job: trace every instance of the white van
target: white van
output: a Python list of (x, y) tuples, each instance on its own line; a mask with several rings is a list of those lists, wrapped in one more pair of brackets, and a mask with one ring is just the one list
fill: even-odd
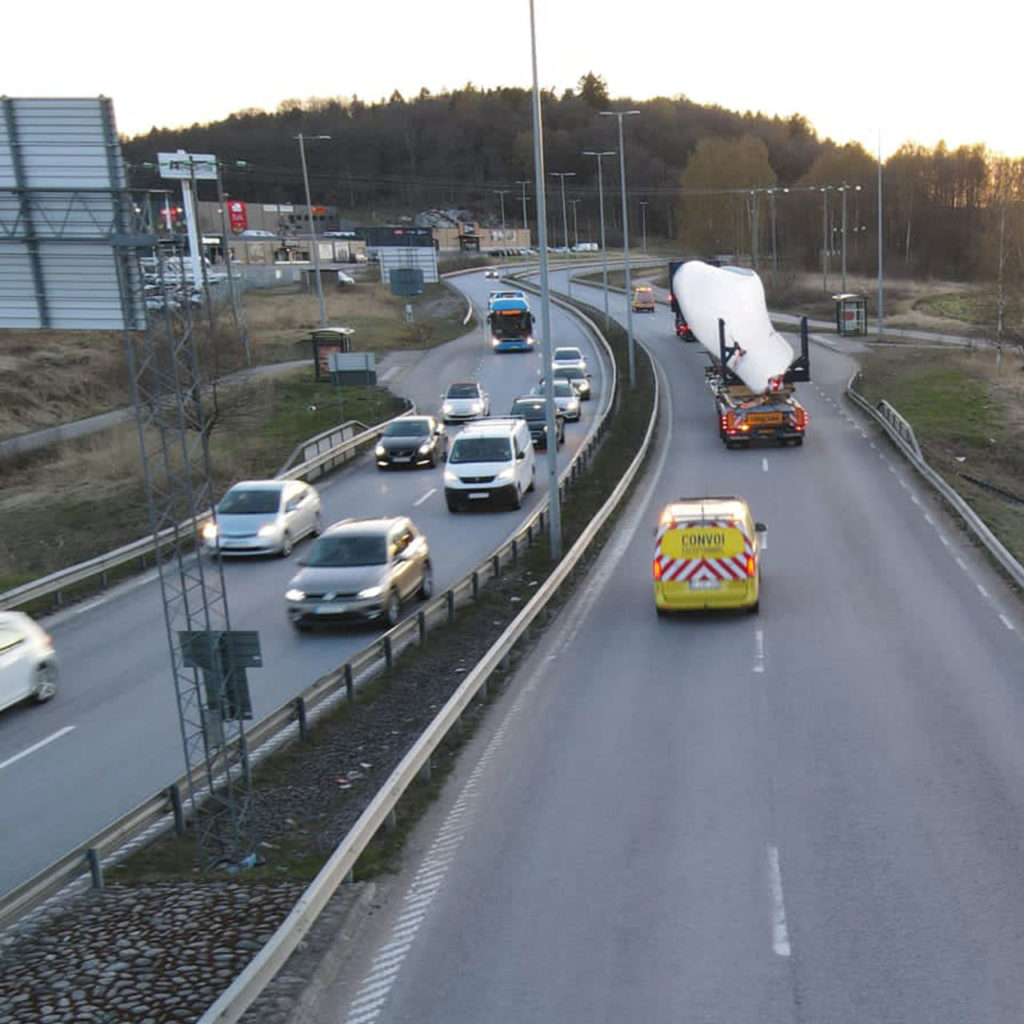
[(451, 442), (446, 462), (444, 477), (445, 497), (449, 511), (457, 512), (475, 504), (502, 503), (517, 509), (521, 506), (523, 494), (534, 489), (536, 472), (534, 449), (528, 425), (521, 417), (484, 419), (467, 424)]

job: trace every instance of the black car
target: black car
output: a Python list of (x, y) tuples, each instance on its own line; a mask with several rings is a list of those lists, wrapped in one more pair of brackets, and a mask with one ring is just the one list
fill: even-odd
[[(514, 401), (510, 410), (510, 415), (514, 417), (521, 417), (527, 421), (534, 447), (543, 449), (547, 449), (547, 420), (546, 401), (543, 396), (522, 396)], [(564, 440), (564, 428), (565, 420), (560, 412), (556, 412), (555, 420), (556, 444), (561, 445)]]
[(447, 451), (448, 439), (442, 424), (432, 416), (419, 415), (399, 417), (388, 424), (379, 438), (375, 450), (375, 456), (378, 467), (383, 469), (395, 466), (412, 466), (421, 465), (434, 466), (439, 462), (443, 462)]

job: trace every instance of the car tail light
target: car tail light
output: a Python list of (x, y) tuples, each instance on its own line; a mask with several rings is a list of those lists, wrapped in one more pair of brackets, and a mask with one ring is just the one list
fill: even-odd
[(756, 561), (753, 555), (748, 555), (746, 562), (746, 573), (748, 577), (753, 578), (756, 573)]
[(653, 577), (655, 581), (659, 581), (662, 577), (662, 569), (660, 559), (655, 558), (653, 562)]

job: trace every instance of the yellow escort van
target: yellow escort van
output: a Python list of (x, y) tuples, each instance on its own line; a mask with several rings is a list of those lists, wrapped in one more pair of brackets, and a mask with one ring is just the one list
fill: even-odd
[(649, 312), (654, 313), (656, 309), (656, 300), (653, 288), (642, 284), (634, 289), (632, 301), (632, 308), (633, 312)]
[(757, 613), (759, 606), (761, 567), (761, 535), (766, 529), (763, 524), (754, 522), (746, 501), (736, 497), (707, 497), (703, 498), (682, 498), (667, 505), (655, 530), (655, 546), (652, 569), (655, 604), (659, 615), (674, 611), (738, 608)]

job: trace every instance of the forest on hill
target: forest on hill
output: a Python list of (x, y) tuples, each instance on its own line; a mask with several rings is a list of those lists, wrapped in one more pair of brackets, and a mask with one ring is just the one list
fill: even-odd
[[(871, 274), (877, 269), (879, 164), (860, 144), (821, 139), (802, 115), (781, 118), (697, 104), (682, 96), (638, 101), (610, 98), (603, 78), (590, 72), (560, 96), (546, 90), (541, 97), (550, 245), (562, 244), (561, 184), (571, 207), (569, 240), (598, 238), (600, 165), (608, 245), (622, 242), (617, 118), (600, 115), (609, 109), (638, 112), (622, 119), (631, 243), (639, 244), (641, 228), (652, 244), (670, 242), (684, 255), (730, 253), (801, 269), (817, 269), (844, 250), (850, 272)], [(165, 187), (145, 164), (174, 149), (215, 154), (222, 164), (226, 192), (252, 203), (305, 202), (297, 137), (304, 135), (313, 202), (337, 206), (345, 222), (398, 223), (429, 209), (459, 209), (487, 227), (501, 225), (502, 206), (509, 226), (522, 226), (524, 205), (529, 225), (535, 229), (532, 92), (522, 88), (477, 89), (472, 84), (451, 92), (404, 97), (396, 92), (386, 101), (368, 104), (354, 97), (286, 101), (274, 112), (243, 110), (221, 121), (177, 130), (159, 129), (122, 141), (133, 189)], [(1017, 288), (1024, 280), (1024, 159), (992, 155), (983, 144), (929, 149), (907, 144), (881, 166), (883, 255), (886, 273), (992, 283)], [(584, 153), (617, 152), (598, 158)]]

